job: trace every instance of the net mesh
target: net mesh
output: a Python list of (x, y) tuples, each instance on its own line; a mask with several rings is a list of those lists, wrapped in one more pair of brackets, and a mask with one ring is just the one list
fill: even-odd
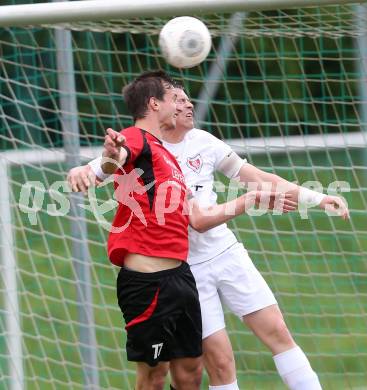
[[(102, 144), (105, 128), (119, 129), (132, 124), (121, 97), (121, 88), (142, 71), (158, 68), (166, 69), (174, 77), (182, 81), (198, 110), (204, 110), (199, 126), (236, 147), (255, 166), (301, 184), (311, 180), (320, 182), (326, 191), (336, 181), (349, 183), (350, 191), (343, 193), (351, 210), (351, 222), (344, 222), (316, 209), (309, 212), (309, 219), (302, 219), (299, 214), (283, 216), (239, 217), (230, 224), (274, 292), (296, 341), (306, 352), (325, 389), (362, 389), (367, 381), (366, 250), (367, 162), (365, 146), (366, 115), (363, 110), (367, 103), (363, 86), (366, 82), (366, 8), (359, 6), (331, 6), (238, 14), (236, 24), (230, 26), (230, 15), (209, 15), (202, 18), (208, 25), (214, 37), (213, 49), (204, 64), (189, 70), (180, 70), (169, 67), (161, 56), (157, 44), (157, 33), (166, 20), (160, 18), (67, 25), (71, 31), (82, 160), (86, 159)], [(27, 389), (76, 389), (84, 387), (83, 342), (80, 337), (81, 328), (77, 265), (81, 260), (73, 256), (72, 247), (81, 243), (73, 235), (71, 227), (80, 221), (69, 214), (51, 216), (47, 205), (59, 206), (50, 189), (56, 181), (65, 179), (68, 164), (58, 157), (63, 147), (63, 139), (54, 30), (62, 26), (38, 26), (27, 28), (10, 28), (0, 30), (0, 111), (1, 119), (0, 136), (1, 160), (9, 163), (11, 206), (17, 263), (16, 272), (22, 335), (24, 378)], [(107, 260), (105, 245), (107, 233), (96, 220), (92, 212), (87, 210), (84, 219), (87, 223), (91, 279), (89, 286), (92, 292), (100, 389), (133, 389), (133, 366), (126, 362), (121, 317), (115, 298), (115, 280), (117, 271)], [(283, 386), (275, 371), (271, 355), (234, 316), (226, 312), (227, 327), (235, 353), (240, 388), (279, 389)], [(0, 287), (0, 368), (5, 388), (10, 388), (5, 301), (7, 293), (3, 283)], [(29, 181), (38, 182), (44, 196), (34, 220), (19, 207), (21, 189)], [(210, 69), (223, 54), (219, 48), (222, 37), (230, 41), (221, 75), (210, 76)], [(111, 187), (97, 189), (97, 197), (101, 203), (112, 196)], [(218, 81), (217, 89), (210, 99), (203, 99), (205, 87)], [(30, 201), (36, 198), (34, 188)]]

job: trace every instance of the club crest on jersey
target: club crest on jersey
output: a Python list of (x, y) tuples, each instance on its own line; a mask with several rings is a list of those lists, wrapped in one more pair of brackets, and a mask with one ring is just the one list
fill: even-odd
[(186, 162), (187, 166), (195, 172), (198, 173), (200, 173), (202, 166), (203, 162), (200, 154), (198, 154), (193, 157), (188, 157)]

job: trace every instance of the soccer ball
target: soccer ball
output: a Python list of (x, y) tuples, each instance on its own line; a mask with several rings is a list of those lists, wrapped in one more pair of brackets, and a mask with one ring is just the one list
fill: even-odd
[(205, 60), (208, 55), (211, 48), (211, 37), (208, 29), (203, 22), (193, 17), (184, 16), (175, 18), (166, 23), (162, 29), (159, 36), (159, 45), (164, 57), (168, 63), (178, 68), (190, 68), (199, 64)]

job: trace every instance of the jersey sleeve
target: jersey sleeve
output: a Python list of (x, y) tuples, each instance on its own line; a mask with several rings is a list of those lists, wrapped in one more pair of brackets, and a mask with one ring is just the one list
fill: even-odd
[(214, 170), (222, 173), (229, 178), (233, 178), (238, 175), (238, 173), (242, 165), (248, 161), (246, 159), (242, 159), (233, 151), (231, 147), (221, 140), (210, 134), (209, 135), (208, 143), (210, 142), (213, 155), (214, 155)]
[(144, 140), (143, 139), (143, 135), (140, 129), (132, 127), (124, 129), (121, 133), (126, 139), (125, 143), (123, 147), (127, 151), (127, 155), (126, 164), (130, 162), (134, 162), (141, 153), (143, 149)]
[(214, 163), (214, 167), (216, 171), (218, 167), (224, 158), (232, 152), (232, 148), (228, 145), (214, 136), (210, 135), (210, 139), (211, 147), (214, 157), (215, 162)]

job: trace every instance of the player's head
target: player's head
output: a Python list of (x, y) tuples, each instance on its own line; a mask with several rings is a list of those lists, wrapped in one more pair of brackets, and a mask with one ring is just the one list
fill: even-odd
[(188, 96), (185, 91), (182, 85), (178, 84), (175, 84), (175, 89), (177, 97), (176, 102), (177, 109), (178, 113), (176, 121), (176, 129), (184, 131), (191, 130), (194, 126), (194, 107)]
[(151, 72), (145, 72), (134, 80), (123, 89), (123, 96), (128, 109), (135, 121), (152, 116), (156, 117), (162, 127), (167, 127), (171, 128), (175, 126), (176, 118), (177, 114), (176, 109), (176, 91), (173, 80), (163, 71), (153, 71)]

